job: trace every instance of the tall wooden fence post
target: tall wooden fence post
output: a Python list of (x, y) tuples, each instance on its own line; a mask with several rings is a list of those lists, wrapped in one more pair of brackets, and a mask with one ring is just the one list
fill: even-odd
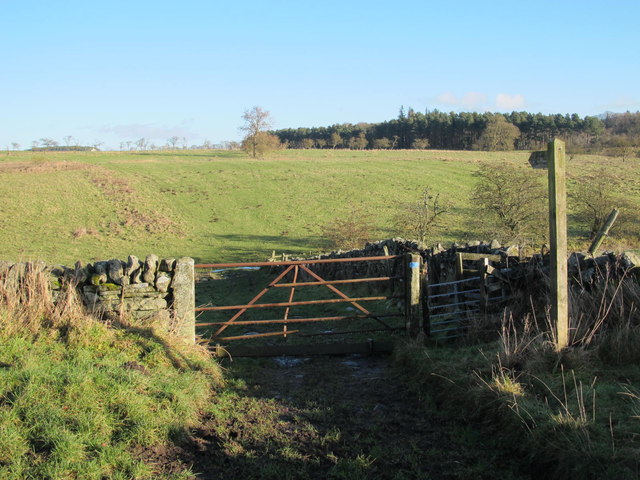
[(431, 335), (431, 322), (429, 308), (429, 262), (423, 262), (421, 273), (421, 297), (422, 321), (422, 330), (427, 338)]
[[(463, 257), (461, 252), (456, 252), (455, 275), (455, 281), (463, 280), (464, 276), (464, 270)], [(454, 284), (453, 289), (455, 293), (455, 303), (460, 303), (464, 301), (463, 296), (459, 294), (460, 291), (465, 289), (459, 284)], [(459, 307), (454, 307), (456, 311), (459, 310)]]
[(568, 289), (567, 260), (567, 222), (566, 215), (567, 209), (566, 196), (565, 159), (565, 145), (563, 141), (556, 139), (548, 143), (548, 173), (549, 195), (549, 213), (551, 256), (551, 310), (552, 322), (556, 327), (556, 349), (561, 350), (569, 345)]
[(488, 298), (487, 287), (487, 280), (489, 265), (489, 258), (483, 258), (477, 262), (478, 266), (479, 273), (480, 279), (479, 283), (480, 297), (480, 308), (482, 317), (485, 318), (487, 313)]
[(407, 334), (411, 338), (416, 338), (420, 330), (420, 320), (421, 316), (420, 309), (420, 303), (421, 271), (422, 257), (417, 254), (407, 254), (405, 257), (405, 326)]

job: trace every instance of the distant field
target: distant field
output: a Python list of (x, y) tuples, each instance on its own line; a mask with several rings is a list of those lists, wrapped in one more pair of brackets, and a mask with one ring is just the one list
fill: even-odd
[[(395, 235), (393, 219), (399, 203), (416, 200), (421, 189), (427, 186), (450, 202), (453, 208), (446, 218), (444, 226), (430, 243), (488, 239), (469, 200), (476, 179), (471, 175), (480, 163), (513, 163), (526, 166), (529, 154), (524, 152), (397, 151), (286, 150), (265, 159), (251, 159), (236, 151), (116, 152), (13, 152), (0, 154), (0, 259), (16, 260), (35, 259), (70, 264), (79, 259), (125, 258), (129, 254), (143, 256), (152, 252), (162, 256), (192, 256), (198, 261), (222, 261), (266, 258), (274, 249), (278, 253), (304, 254), (327, 250), (327, 241), (321, 237), (321, 226), (337, 216), (347, 214), (354, 203), (373, 215), (379, 239)], [(569, 176), (575, 176), (607, 164), (629, 179), (633, 194), (640, 202), (639, 159), (623, 160), (594, 156), (576, 156), (568, 162)], [(580, 228), (572, 226), (571, 233), (580, 234)]]

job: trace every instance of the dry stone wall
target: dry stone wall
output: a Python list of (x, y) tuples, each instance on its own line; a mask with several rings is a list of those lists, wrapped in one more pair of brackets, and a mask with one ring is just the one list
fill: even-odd
[[(463, 245), (455, 244), (446, 249), (439, 245), (431, 247), (416, 241), (399, 238), (394, 238), (368, 243), (363, 249), (344, 251), (338, 251), (305, 259), (319, 259), (350, 258), (403, 255), (407, 253), (419, 253), (429, 265), (429, 271), (434, 283), (448, 278), (453, 272), (457, 252), (480, 253), (499, 255), (504, 259), (505, 266), (509, 265), (509, 258), (513, 264), (518, 255), (518, 248), (514, 246), (503, 247), (497, 241), (487, 242), (470, 242)], [(357, 276), (395, 276), (402, 275), (404, 258), (400, 258), (389, 261), (377, 261), (353, 263), (323, 264), (314, 265), (313, 270), (323, 277), (330, 279), (353, 278)]]
[(134, 320), (143, 321), (153, 318), (168, 329), (183, 337), (190, 342), (195, 342), (194, 281), (194, 260), (188, 257), (159, 259), (156, 255), (148, 255), (143, 261), (132, 255), (125, 261), (114, 259), (91, 263), (84, 266), (80, 261), (72, 268), (61, 266), (49, 266), (41, 262), (16, 263), (0, 262), (0, 278), (9, 288), (18, 288), (28, 272), (32, 271), (43, 272), (48, 274), (54, 302), (58, 297), (62, 289), (69, 285), (75, 286), (87, 310), (106, 320), (113, 319), (125, 315)]
[[(496, 240), (489, 242), (474, 241), (463, 244), (455, 243), (447, 249), (438, 244), (433, 247), (414, 241), (401, 238), (393, 238), (367, 244), (363, 249), (333, 252), (328, 254), (312, 257), (308, 259), (351, 258), (409, 254), (416, 253), (421, 255), (427, 265), (430, 284), (455, 280), (456, 255), (458, 252), (496, 255), (501, 257), (499, 264), (493, 265), (505, 275), (512, 277), (521, 277), (528, 274), (534, 269), (540, 272), (548, 271), (549, 256), (540, 254), (525, 258), (521, 257), (518, 245), (503, 246)], [(401, 257), (391, 261), (378, 261), (354, 263), (335, 263), (314, 265), (312, 269), (325, 279), (339, 279), (360, 277), (391, 276), (402, 276), (404, 259)], [(582, 253), (573, 253), (568, 260), (569, 273), (576, 279), (579, 275), (582, 281), (591, 281), (595, 271), (607, 265), (624, 271), (629, 270), (640, 276), (640, 256), (631, 252), (625, 252), (620, 255), (605, 253), (595, 258)], [(293, 260), (304, 260), (299, 257)]]

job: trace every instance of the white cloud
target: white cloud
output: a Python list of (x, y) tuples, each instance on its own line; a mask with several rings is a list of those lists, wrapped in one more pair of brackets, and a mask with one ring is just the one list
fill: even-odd
[(468, 92), (462, 97), (461, 101), (461, 105), (465, 107), (471, 108), (475, 108), (485, 104), (487, 100), (486, 94), (475, 92)]
[(436, 97), (436, 102), (441, 104), (450, 105), (458, 105), (458, 101), (457, 97), (453, 94), (449, 92), (446, 92), (441, 94)]
[(640, 106), (640, 102), (638, 99), (628, 96), (619, 96), (610, 102), (606, 104), (600, 105), (598, 108), (603, 111), (607, 110), (612, 111), (630, 111), (637, 110)]
[(505, 110), (505, 111), (522, 109), (526, 105), (525, 99), (523, 95), (517, 94), (513, 95), (504, 93), (499, 93), (496, 97), (496, 108), (499, 110)]
[(458, 97), (450, 92), (444, 92), (436, 97), (436, 102), (443, 105), (448, 105), (462, 107), (468, 109), (478, 109), (486, 104), (487, 98), (485, 94), (477, 92), (467, 92), (462, 97)]

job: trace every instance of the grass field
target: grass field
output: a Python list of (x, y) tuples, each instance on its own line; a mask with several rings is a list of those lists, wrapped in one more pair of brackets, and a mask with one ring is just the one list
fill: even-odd
[[(266, 258), (273, 252), (295, 254), (316, 253), (329, 247), (322, 235), (322, 226), (338, 216), (349, 214), (354, 205), (373, 215), (377, 238), (394, 236), (393, 219), (401, 203), (417, 200), (420, 191), (427, 186), (452, 205), (432, 243), (490, 239), (469, 199), (475, 184), (473, 173), (480, 163), (528, 165), (528, 152), (394, 151), (286, 150), (264, 159), (251, 159), (236, 151), (114, 152), (6, 152), (0, 155), (0, 194), (3, 200), (0, 210), (0, 257), (9, 260), (41, 259), (60, 263), (155, 253), (161, 256), (192, 256), (198, 261), (222, 261)], [(637, 179), (640, 163), (639, 159), (623, 160), (593, 156), (576, 156), (568, 161), (568, 174), (572, 178), (605, 166), (630, 179), (628, 193), (640, 200), (640, 188)], [(571, 231), (580, 236), (582, 227), (573, 225)], [(542, 182), (546, 173), (539, 171)], [(610, 241), (609, 249), (618, 246)]]
[[(393, 218), (400, 203), (415, 200), (426, 185), (453, 205), (443, 226), (429, 243), (487, 239), (486, 227), (469, 199), (475, 184), (474, 170), (482, 163), (527, 165), (527, 152), (496, 153), (420, 151), (284, 151), (263, 160), (253, 160), (236, 151), (186, 152), (138, 153), (101, 152), (87, 153), (12, 152), (0, 155), (0, 259), (36, 259), (64, 263), (155, 253), (161, 256), (191, 256), (202, 262), (266, 258), (272, 253), (312, 254), (329, 246), (321, 234), (323, 225), (357, 205), (373, 215), (378, 238), (394, 236)], [(220, 371), (215, 364), (193, 352), (183, 354), (151, 331), (112, 329), (85, 317), (61, 317), (37, 309), (23, 319), (20, 301), (0, 309), (0, 385), (0, 434), (0, 469), (2, 478), (191, 478), (188, 470), (157, 476), (153, 446), (166, 446), (200, 421), (199, 415), (205, 410), (227, 430), (225, 448), (238, 448), (237, 436), (245, 422), (257, 425), (256, 440), (273, 450), (269, 440), (275, 437), (278, 456), (300, 463), (299, 437), (267, 435), (243, 407), (253, 404), (246, 391), (220, 387)], [(639, 408), (637, 337), (637, 284), (621, 310), (611, 312), (613, 325), (594, 347), (574, 347), (565, 355), (551, 352), (546, 334), (537, 332), (513, 345), (494, 343), (458, 349), (424, 349), (409, 345), (398, 357), (422, 397), (432, 407), (458, 418), (485, 436), (469, 441), (536, 465), (543, 477), (555, 478), (636, 478), (640, 467), (637, 426)], [(570, 182), (606, 167), (625, 180), (622, 195), (640, 204), (639, 161), (577, 155), (568, 162)], [(362, 442), (342, 452), (344, 458), (322, 454), (308, 463), (310, 472), (318, 462), (335, 461), (334, 478), (356, 478), (350, 472), (383, 468), (375, 455), (355, 455)], [(313, 452), (322, 452), (328, 439), (322, 432), (308, 436)], [(585, 225), (569, 224), (574, 244), (580, 245)], [(595, 314), (609, 309), (603, 295), (593, 295), (599, 308), (584, 308)], [(404, 463), (419, 462), (426, 450), (418, 449), (403, 458)], [(242, 286), (262, 288), (258, 278), (241, 277)], [(216, 294), (232, 305), (234, 288)], [(607, 240), (606, 249), (624, 246), (616, 237)], [(198, 302), (213, 301), (203, 286)], [(211, 388), (223, 388), (218, 400), (211, 396)], [(584, 317), (586, 325), (603, 323)]]
[(110, 327), (87, 313), (73, 293), (52, 303), (46, 278), (31, 274), (17, 292), (0, 276), (0, 478), (8, 480), (43, 479), (152, 479), (177, 480), (191, 478), (186, 466), (173, 474), (159, 474), (147, 452), (153, 448), (163, 448), (188, 434), (188, 430), (199, 422), (200, 411), (210, 403), (213, 390), (222, 387), (222, 371), (202, 348), (183, 344), (152, 325), (119, 325)]

